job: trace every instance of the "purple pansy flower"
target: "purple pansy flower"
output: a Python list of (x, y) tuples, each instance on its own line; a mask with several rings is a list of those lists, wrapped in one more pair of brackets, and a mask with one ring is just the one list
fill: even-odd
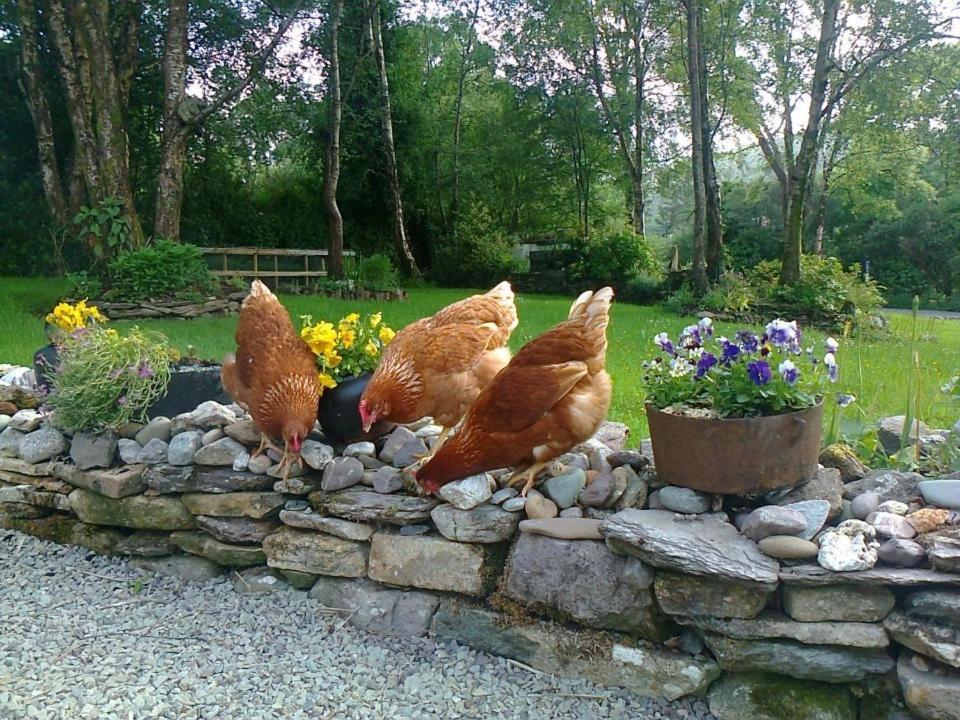
[(670, 355), (675, 355), (675, 349), (667, 333), (665, 332), (660, 332), (654, 339), (654, 343), (664, 352)]
[(832, 337), (829, 337), (824, 340), (824, 345), (827, 352), (835, 354), (839, 349), (839, 342)]
[(792, 386), (798, 381), (798, 371), (796, 366), (791, 360), (786, 360), (781, 362), (778, 368), (778, 371), (780, 375), (786, 383), (788, 385)]
[(836, 382), (838, 378), (838, 368), (835, 356), (833, 353), (829, 352), (824, 357), (823, 361), (827, 369), (827, 373), (828, 377), (831, 382)]
[(744, 352), (748, 354), (753, 354), (758, 350), (760, 343), (756, 335), (749, 331), (743, 330), (737, 332), (736, 337), (738, 343)]
[(702, 339), (700, 329), (698, 325), (691, 325), (684, 328), (680, 336), (680, 343), (682, 347), (689, 349), (700, 347), (702, 343)]
[(836, 399), (838, 404), (842, 409), (852, 404), (856, 401), (856, 397), (851, 394), (838, 394)]
[(723, 337), (718, 339), (721, 346), (721, 357), (720, 361), (723, 366), (728, 366), (737, 360), (741, 352), (740, 347), (734, 343), (730, 342), (727, 338)]
[(711, 352), (703, 352), (697, 362), (696, 377), (701, 379), (709, 370), (711, 368), (717, 364), (717, 359)]
[(799, 339), (799, 334), (796, 321), (788, 322), (778, 318), (769, 323), (765, 328), (767, 337), (774, 346), (780, 348), (791, 348), (796, 347)]
[(705, 333), (707, 337), (712, 337), (713, 333), (713, 320), (709, 317), (705, 317), (700, 319), (697, 325), (703, 333)]
[(768, 363), (762, 359), (758, 361), (753, 361), (747, 364), (747, 372), (750, 379), (756, 386), (763, 386), (770, 382), (772, 375), (771, 369)]

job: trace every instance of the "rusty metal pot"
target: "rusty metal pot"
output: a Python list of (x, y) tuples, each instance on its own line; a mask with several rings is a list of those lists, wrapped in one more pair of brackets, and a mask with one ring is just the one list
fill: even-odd
[(750, 495), (793, 486), (811, 479), (817, 470), (824, 407), (822, 402), (810, 408), (780, 415), (750, 418), (708, 419), (665, 413), (647, 404), (646, 408), (658, 480), (668, 484), (716, 494)]

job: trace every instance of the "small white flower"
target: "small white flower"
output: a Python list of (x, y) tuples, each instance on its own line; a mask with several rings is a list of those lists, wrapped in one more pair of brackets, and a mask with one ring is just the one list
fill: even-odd
[(824, 340), (824, 345), (828, 353), (836, 353), (839, 348), (839, 344), (837, 340), (832, 337), (829, 337)]
[(676, 357), (670, 362), (670, 374), (674, 377), (680, 377), (691, 374), (695, 370), (695, 366), (689, 362), (686, 358)]

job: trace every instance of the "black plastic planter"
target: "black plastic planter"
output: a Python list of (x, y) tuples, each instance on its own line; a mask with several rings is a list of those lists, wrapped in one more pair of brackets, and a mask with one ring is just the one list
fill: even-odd
[(148, 408), (148, 416), (152, 418), (160, 416), (172, 417), (182, 413), (190, 412), (203, 402), (212, 400), (227, 405), (233, 401), (223, 388), (220, 375), (221, 369), (219, 365), (182, 365), (171, 368), (171, 379), (166, 393)]
[(340, 444), (371, 440), (386, 434), (394, 427), (393, 423), (382, 421), (375, 423), (369, 433), (364, 433), (358, 407), (360, 398), (373, 374), (364, 373), (360, 375), (343, 379), (335, 388), (325, 390), (321, 396), (318, 411), (318, 419), (325, 436), (335, 443)]

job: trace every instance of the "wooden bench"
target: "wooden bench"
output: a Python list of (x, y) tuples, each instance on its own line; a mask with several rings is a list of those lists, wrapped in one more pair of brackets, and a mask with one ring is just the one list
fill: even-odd
[[(204, 247), (200, 249), (205, 257), (219, 259), (211, 269), (212, 274), (222, 277), (239, 277), (272, 280), (275, 287), (281, 278), (291, 278), (298, 284), (301, 279), (322, 278), (328, 275), (326, 260), (329, 254), (327, 249), (264, 248), (254, 247), (226, 247), (218, 248)], [(303, 270), (280, 270), (280, 258), (292, 258), (302, 260)], [(230, 259), (245, 258), (251, 267), (237, 267)], [(344, 258), (352, 258), (356, 254), (351, 251), (343, 251)], [(310, 258), (314, 259), (312, 268)]]

